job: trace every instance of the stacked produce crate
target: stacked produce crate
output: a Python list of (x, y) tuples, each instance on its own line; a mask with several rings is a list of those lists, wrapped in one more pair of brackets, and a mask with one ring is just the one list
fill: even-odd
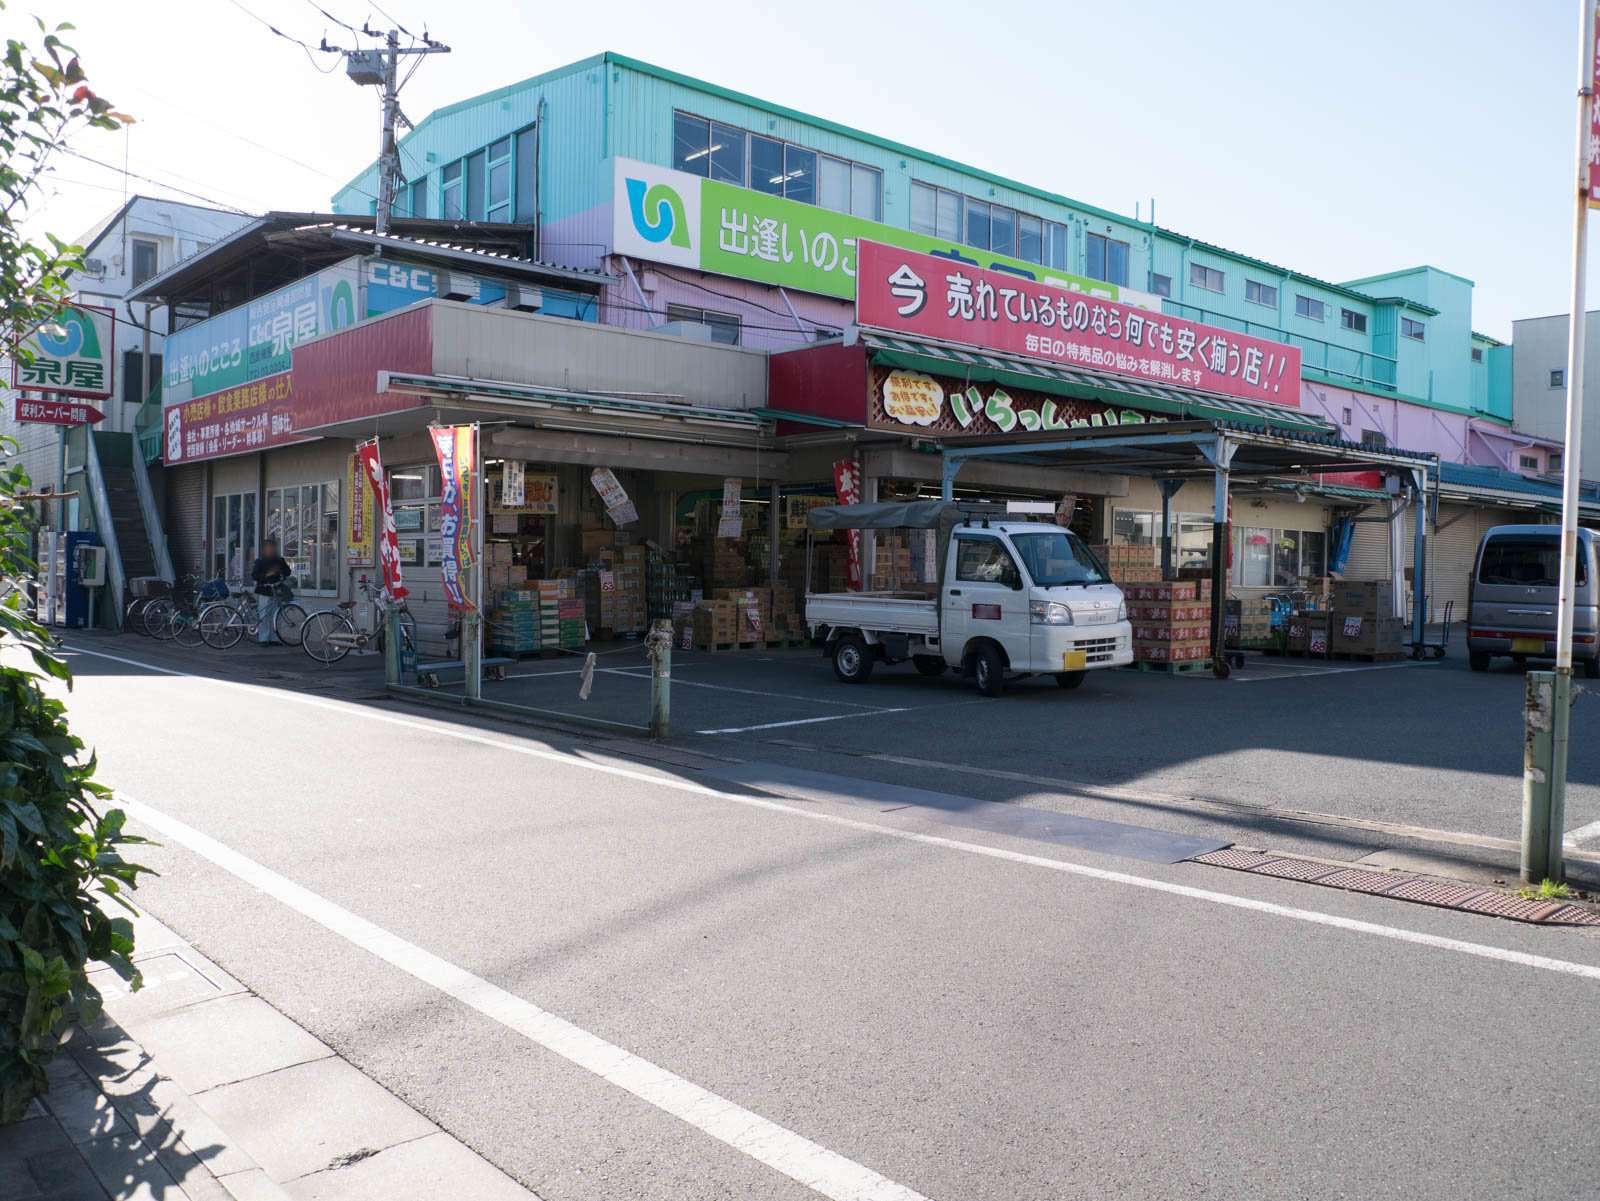
[(1178, 670), (1209, 665), (1211, 659), (1210, 636), (1211, 582), (1207, 579), (1186, 579), (1153, 583), (1130, 583), (1122, 586), (1132, 627), (1135, 664)]
[(1162, 578), (1158, 558), (1158, 548), (1152, 546), (1102, 545), (1092, 548), (1110, 572), (1113, 582), (1119, 585), (1159, 583)]
[(1406, 629), (1405, 620), (1393, 616), (1394, 594), (1392, 582), (1387, 580), (1372, 581), (1336, 581), (1332, 599), (1331, 650), (1337, 655), (1370, 660), (1400, 659), (1404, 652)]
[(624, 543), (589, 546), (586, 537), (586, 550), (592, 565), (583, 575), (587, 620), (597, 637), (605, 638), (620, 634), (639, 634), (647, 627), (648, 613), (646, 602), (643, 547)]
[(582, 649), (585, 643), (584, 603), (577, 595), (577, 581), (571, 578), (531, 580), (521, 588), (499, 592), (497, 607), (489, 613), (489, 646), (497, 653), (518, 655), (546, 651)]

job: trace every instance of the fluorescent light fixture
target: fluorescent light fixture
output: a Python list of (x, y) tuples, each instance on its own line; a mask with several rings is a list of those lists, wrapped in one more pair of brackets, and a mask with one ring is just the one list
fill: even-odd
[(707, 149), (686, 156), (685, 161), (692, 161), (699, 158), (704, 157), (711, 153), (723, 149), (722, 144), (717, 144), (708, 147)]

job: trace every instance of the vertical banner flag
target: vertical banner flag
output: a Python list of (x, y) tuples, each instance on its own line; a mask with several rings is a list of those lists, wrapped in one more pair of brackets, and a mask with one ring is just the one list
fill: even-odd
[[(860, 467), (856, 460), (842, 460), (834, 464), (834, 475), (838, 499), (841, 504), (861, 504)], [(852, 529), (848, 534), (848, 586), (850, 590), (860, 591), (862, 584), (862, 577), (860, 551), (860, 532)]]
[(1595, 184), (1600, 181), (1600, 90), (1600, 54), (1600, 9), (1596, 9), (1595, 28), (1586, 31), (1588, 60), (1584, 74), (1589, 78), (1593, 94), (1590, 105), (1590, 122), (1586, 144), (1586, 170), (1583, 174), (1583, 182), (1588, 191), (1588, 202), (1591, 207), (1600, 207), (1600, 198), (1596, 194)]
[(472, 542), (475, 514), (473, 510), (475, 447), (476, 426), (456, 426), (430, 429), (441, 473), (440, 535), (442, 546), (442, 584), (447, 596), (448, 607), (453, 610), (471, 610), (475, 605), (465, 594), (462, 587), (466, 573), (475, 561)]
[(503, 465), (501, 504), (506, 508), (515, 509), (523, 507), (525, 500), (525, 462), (520, 460), (506, 460)]
[(717, 534), (717, 538), (738, 538), (742, 532), (741, 495), (742, 487), (742, 479), (729, 477), (724, 479), (724, 488)]
[(610, 468), (598, 467), (591, 472), (591, 482), (601, 497), (609, 515), (616, 525), (626, 525), (639, 519), (636, 508)]
[(385, 475), (377, 439), (357, 446), (355, 454), (361, 464), (363, 473), (376, 501), (372, 518), (372, 526), (377, 539), (378, 554), (383, 571), (385, 589), (392, 601), (408, 596), (408, 590), (403, 586), (402, 573), (397, 536), (387, 479)]
[(358, 455), (351, 454), (347, 468), (347, 480), (348, 512), (346, 522), (346, 565), (356, 567), (373, 567), (375, 501), (372, 490)]

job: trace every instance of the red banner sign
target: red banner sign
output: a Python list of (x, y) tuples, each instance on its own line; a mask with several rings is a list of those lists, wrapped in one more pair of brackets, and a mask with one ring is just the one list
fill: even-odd
[[(840, 504), (861, 504), (860, 463), (852, 459), (836, 462), (834, 466), (836, 493)], [(848, 557), (848, 588), (859, 592), (862, 585), (862, 576), (860, 550), (860, 531), (852, 530), (847, 533)]]
[(1588, 43), (1587, 48), (1588, 64), (1586, 73), (1591, 81), (1590, 120), (1587, 141), (1585, 184), (1589, 191), (1588, 202), (1591, 207), (1600, 207), (1600, 196), (1596, 195), (1595, 185), (1600, 182), (1600, 89), (1600, 51), (1600, 10), (1596, 11), (1595, 28), (1587, 31)]
[(463, 581), (474, 562), (473, 531), (476, 517), (474, 499), (476, 480), (474, 471), (476, 426), (433, 428), (431, 432), (441, 472), (440, 532), (442, 547), (442, 582), (451, 610), (471, 610), (475, 604), (464, 594)]
[(403, 584), (401, 563), (388, 482), (383, 467), (378, 444), (375, 440), (359, 445), (354, 453), (373, 491), (376, 503), (375, 520), (379, 558), (382, 567), (386, 592), (391, 599), (397, 600), (409, 594)]
[(26, 399), (19, 396), (17, 402), (17, 418), (19, 422), (40, 423), (70, 426), (98, 423), (104, 419), (104, 413), (93, 405), (80, 401)]
[(1291, 406), (1299, 405), (1301, 354), (1295, 347), (1028, 281), (946, 259), (864, 241), (858, 246), (857, 321), (892, 333), (943, 340), (1166, 385)]
[(293, 435), (294, 379), (292, 372), (284, 372), (200, 398), (171, 405), (165, 410), (166, 434), (164, 457), (166, 464), (197, 461), (288, 445), (308, 440)]

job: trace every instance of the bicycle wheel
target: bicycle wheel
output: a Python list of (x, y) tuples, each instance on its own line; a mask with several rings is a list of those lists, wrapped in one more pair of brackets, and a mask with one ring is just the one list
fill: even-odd
[(123, 613), (122, 632), (127, 633), (145, 633), (143, 622), (143, 613), (153, 598), (137, 597), (129, 601)]
[(286, 602), (279, 607), (275, 619), (275, 630), (279, 639), (288, 645), (297, 646), (301, 644), (303, 628), (308, 618), (307, 611), (296, 602)]
[(176, 607), (170, 597), (159, 597), (150, 601), (140, 614), (140, 621), (143, 633), (158, 640), (165, 640), (171, 637), (170, 623)]
[(354, 628), (350, 621), (336, 610), (320, 610), (308, 616), (301, 628), (302, 645), (308, 655), (316, 661), (329, 664), (339, 661), (348, 653)]
[(195, 605), (183, 605), (173, 613), (169, 626), (173, 632), (173, 638), (178, 644), (188, 647), (197, 647), (203, 644), (203, 638), (199, 620), (199, 611)]
[(200, 612), (198, 620), (202, 639), (207, 645), (217, 649), (226, 649), (237, 643), (245, 632), (245, 620), (238, 610), (224, 603), (217, 603), (206, 607)]

